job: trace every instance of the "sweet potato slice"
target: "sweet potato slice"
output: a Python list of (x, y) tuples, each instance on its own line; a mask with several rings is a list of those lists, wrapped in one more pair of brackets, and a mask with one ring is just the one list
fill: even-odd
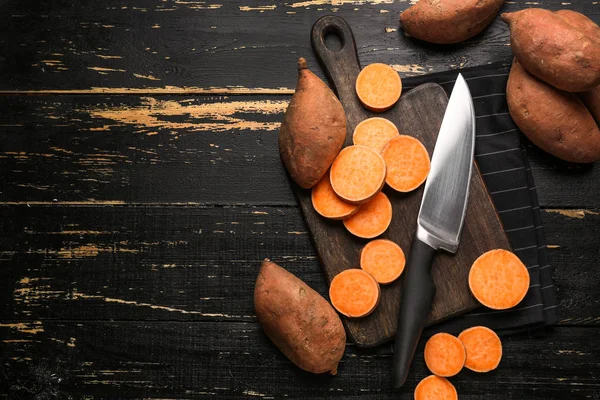
[(358, 318), (366, 316), (372, 312), (379, 303), (380, 295), (380, 287), (373, 277), (364, 271), (359, 269), (349, 269), (341, 272), (335, 276), (330, 285), (329, 294), (332, 305), (342, 314), (348, 317)]
[(409, 192), (420, 186), (426, 179), (430, 170), (430, 160), (428, 152), (419, 140), (410, 136), (405, 135), (401, 135), (390, 140), (384, 148), (382, 154), (386, 164), (387, 169), (386, 182), (390, 187), (399, 192)]
[(487, 252), (480, 256), (473, 264), (469, 273), (468, 281), (470, 289), (475, 298), (482, 304), (488, 308), (500, 310), (512, 308), (521, 302), (527, 293), (530, 285), (530, 278), (529, 273), (526, 267), (516, 255), (509, 251), (501, 249), (495, 249)]
[(379, 63), (375, 63), (367, 66), (360, 72), (357, 78), (355, 88), (359, 99), (365, 108), (374, 112), (382, 112), (387, 110), (393, 106), (400, 98), (402, 90), (402, 82), (400, 76), (393, 68), (386, 64)]
[(373, 238), (383, 234), (390, 224), (392, 217), (392, 206), (386, 194), (379, 192), (372, 200), (367, 203), (362, 205), (358, 211), (354, 215), (343, 221), (344, 225), (348, 231), (356, 236), (367, 239)]
[(346, 202), (336, 195), (331, 185), (330, 181), (329, 172), (327, 172), (317, 185), (312, 188), (311, 197), (313, 207), (320, 215), (326, 218), (339, 220), (347, 218), (352, 215), (358, 210), (360, 206)]
[(476, 326), (462, 331), (458, 337), (463, 344), (466, 350), (466, 356), (465, 367), (476, 372), (488, 372), (496, 369), (500, 362), (502, 357), (502, 344), (497, 334), (489, 328), (482, 326)]
[(393, 138), (399, 135), (399, 132), (395, 124), (387, 119), (379, 117), (373, 117), (360, 122), (355, 129), (353, 135), (353, 144), (367, 146), (380, 153), (388, 142)]
[(384, 239), (378, 239), (368, 242), (361, 251), (360, 260), (360, 264), (361, 268), (375, 278), (376, 281), (381, 284), (388, 284), (394, 281), (402, 274), (406, 263), (404, 252), (397, 243)]
[(382, 188), (385, 182), (386, 168), (385, 162), (380, 154), (374, 150), (368, 147), (359, 145), (345, 147), (338, 155), (334, 161), (330, 171), (330, 181), (335, 193), (345, 201), (355, 204), (361, 204), (367, 202), (375, 196)]
[(458, 395), (454, 386), (445, 378), (434, 375), (430, 375), (422, 380), (415, 389), (414, 394), (414, 400), (458, 400)]
[(435, 375), (443, 377), (450, 377), (459, 373), (462, 369), (465, 363), (466, 357), (466, 353), (465, 348), (460, 340), (456, 337), (447, 333), (438, 333), (430, 338), (427, 342), (425, 347), (424, 354), (425, 362), (429, 370)]

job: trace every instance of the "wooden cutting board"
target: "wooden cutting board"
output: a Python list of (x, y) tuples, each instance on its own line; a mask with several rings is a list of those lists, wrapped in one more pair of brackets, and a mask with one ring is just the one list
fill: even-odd
[[(478, 304), (469, 291), (467, 280), (470, 267), (476, 258), (486, 251), (495, 248), (511, 249), (478, 169), (474, 168), (472, 179), (468, 207), (459, 250), (456, 254), (438, 253), (431, 268), (437, 291), (428, 320), (429, 325), (476, 308)], [(362, 107), (355, 93), (354, 84), (360, 69), (353, 34), (348, 24), (341, 17), (327, 16), (317, 21), (313, 27), (311, 37), (313, 49), (321, 62), (345, 110), (347, 118), (347, 136), (345, 145), (352, 145), (352, 133), (359, 122), (374, 115)], [(359, 268), (359, 251), (369, 241), (355, 237), (346, 231), (341, 221), (326, 220), (315, 212), (311, 203), (310, 192), (293, 185), (317, 251), (328, 282), (341, 271), (350, 268)], [(388, 111), (377, 115), (388, 119), (395, 123), (401, 134), (414, 136), (424, 144), (431, 157), (448, 100), (446, 93), (439, 85), (431, 83), (422, 85), (403, 94), (398, 104)], [(349, 337), (357, 346), (372, 347), (392, 339), (395, 335), (401, 295), (402, 277), (395, 282), (382, 287), (380, 304), (369, 316), (357, 319), (342, 317)], [(384, 191), (392, 201), (393, 217), (390, 227), (381, 237), (389, 239), (399, 244), (406, 253), (409, 249), (414, 233), (424, 185), (417, 190), (404, 194), (396, 192), (386, 187)], [(329, 50), (325, 44), (325, 35), (336, 34), (343, 45), (339, 51)]]

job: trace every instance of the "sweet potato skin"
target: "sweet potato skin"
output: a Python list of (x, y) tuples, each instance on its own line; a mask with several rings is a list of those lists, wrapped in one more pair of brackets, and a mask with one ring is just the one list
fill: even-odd
[(507, 86), (507, 98), (510, 115), (523, 133), (536, 145), (551, 154), (569, 162), (588, 163), (600, 159), (600, 131), (592, 116), (576, 94), (561, 91), (537, 79), (527, 72), (519, 62), (515, 60), (511, 69)]
[(411, 36), (424, 41), (440, 44), (449, 44), (461, 42), (470, 38), (481, 32), (493, 21), (503, 4), (505, 0), (421, 0), (403, 12), (400, 17), (402, 29)]
[(510, 26), (511, 34), (511, 45), (514, 55), (529, 73), (559, 89), (570, 92), (580, 92), (588, 90), (600, 84), (600, 44), (589, 36), (584, 30), (576, 28), (561, 15), (548, 10), (536, 8), (532, 8), (515, 12), (502, 14), (502, 19)]
[[(559, 10), (554, 13), (559, 16), (573, 27), (580, 30), (588, 35), (593, 40), (600, 45), (600, 27), (585, 15), (571, 10)], [(599, 126), (600, 124), (600, 85), (594, 88), (578, 94), (596, 121)]]
[(259, 322), (268, 337), (288, 359), (302, 369), (317, 374), (329, 372), (334, 376), (337, 372), (337, 366), (345, 351), (346, 335), (341, 320), (331, 305), (321, 296), (298, 278), (273, 262), (265, 259), (262, 263), (255, 287), (254, 296), (255, 311)]
[(583, 102), (586, 106), (596, 121), (599, 127), (600, 125), (600, 85), (594, 88), (585, 92), (579, 93), (579, 95)]
[(566, 22), (573, 27), (580, 30), (587, 35), (594, 41), (597, 43), (600, 43), (600, 27), (589, 18), (581, 13), (571, 10), (559, 10), (554, 13)]
[(316, 185), (327, 171), (342, 147), (346, 137), (346, 119), (343, 107), (329, 87), (319, 78), (307, 68), (305, 59), (300, 58), (298, 65), (298, 79), (296, 91), (286, 111), (279, 133), (279, 147), (281, 159), (294, 181), (303, 188), (308, 189)]

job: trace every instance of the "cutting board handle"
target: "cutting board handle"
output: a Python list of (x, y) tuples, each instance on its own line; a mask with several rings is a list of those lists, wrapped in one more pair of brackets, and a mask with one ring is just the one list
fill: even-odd
[[(355, 92), (355, 85), (356, 79), (361, 69), (358, 58), (354, 36), (349, 25), (344, 19), (337, 16), (327, 15), (316, 21), (311, 30), (311, 45), (338, 97), (345, 108), (349, 135), (361, 120), (362, 112), (358, 113), (354, 111), (362, 108)], [(342, 47), (338, 50), (333, 50), (327, 47), (325, 40), (326, 36), (331, 34), (338, 35)]]

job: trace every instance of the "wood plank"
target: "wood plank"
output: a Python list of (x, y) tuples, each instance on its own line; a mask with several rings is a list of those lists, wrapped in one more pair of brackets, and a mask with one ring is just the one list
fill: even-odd
[(45, 201), (162, 202), (198, 202), (206, 204), (226, 204), (257, 201), (264, 204), (296, 204), (277, 153), (277, 131), (289, 98), (278, 96), (268, 98), (208, 96), (196, 97), (167, 97), (101, 96), (38, 97), (0, 96), (0, 103), (12, 111), (0, 115), (0, 170), (6, 171), (0, 201)]
[[(0, 96), (0, 106), (4, 111), (0, 116), (0, 169), (3, 173), (0, 202), (65, 202), (117, 204), (122, 203), (198, 203), (206, 205), (239, 204), (292, 206), (296, 204), (277, 151), (277, 132), (290, 96), (139, 96), (82, 95), (78, 96)], [(531, 146), (531, 162), (541, 205), (551, 207), (600, 208), (600, 163), (580, 166), (561, 162)]]
[[(255, 321), (252, 299), (254, 284), (261, 260), (267, 256), (298, 276), (322, 295), (327, 296), (327, 286), (299, 208), (285, 207), (215, 207), (179, 206), (164, 207), (148, 206), (51, 206), (0, 206), (0, 268), (3, 278), (0, 282), (0, 320), (27, 320), (32, 321), (56, 319), (83, 320)], [(559, 292), (560, 323), (566, 325), (600, 325), (600, 299), (597, 295), (600, 279), (597, 271), (598, 249), (595, 245), (600, 224), (600, 210), (552, 210), (543, 213), (551, 263), (555, 268), (554, 276)]]
[(522, 142), (527, 150), (530, 165), (536, 185), (540, 206), (553, 207), (559, 204), (563, 207), (570, 208), (600, 208), (600, 202), (592, 199), (592, 193), (597, 193), (600, 188), (596, 188), (600, 178), (600, 163), (584, 164), (569, 163), (551, 155), (545, 152), (531, 142), (522, 134)]
[[(353, 346), (348, 346), (336, 376), (315, 376), (295, 368), (269, 341), (256, 323), (227, 323), (139, 322), (45, 321), (40, 325), (0, 324), (1, 347), (0, 392), (12, 398), (25, 398), (34, 391), (39, 398), (60, 398), (90, 396), (101, 398), (188, 398), (220, 395), (229, 398), (280, 398), (285, 397), (300, 398), (321, 397), (325, 394), (344, 399), (373, 399), (409, 397), (418, 381), (428, 374), (423, 359), (423, 343), (418, 347), (409, 379), (401, 391), (390, 390), (389, 371), (392, 357), (360, 352)], [(477, 374), (466, 370), (450, 380), (455, 384), (461, 399), (504, 399), (595, 398), (600, 388), (600, 372), (597, 361), (600, 356), (600, 341), (590, 339), (600, 335), (600, 328), (554, 328), (547, 337), (513, 336), (503, 341), (503, 359), (497, 371), (486, 374)]]
[[(346, 18), (356, 33), (360, 60), (363, 65), (378, 62), (393, 64), (404, 76), (478, 65), (499, 61), (510, 62), (508, 27), (498, 19), (481, 35), (465, 43), (450, 47), (426, 45), (405, 37), (399, 28), (398, 14), (410, 6), (411, 2), (386, 0), (347, 0), (336, 2), (317, 0), (272, 1), (267, 3), (257, 0), (184, 1), (180, 0), (112, 0), (76, 3), (50, 0), (40, 4), (35, 0), (8, 0), (3, 2), (3, 12), (0, 16), (0, 35), (14, 39), (0, 41), (0, 74), (8, 78), (0, 81), (0, 90), (89, 90), (101, 92), (111, 89), (122, 92), (131, 88), (160, 89), (167, 93), (223, 89), (249, 91), (258, 89), (289, 90), (295, 86), (294, 72), (297, 56), (305, 56), (313, 66), (315, 60), (309, 45), (309, 33), (312, 24), (322, 15), (333, 14)], [(584, 12), (596, 21), (600, 21), (600, 11), (595, 0), (581, 0), (566, 3), (560, 0), (537, 1), (534, 6), (555, 9), (567, 8)], [(511, 11), (531, 7), (531, 2), (520, 0), (507, 3), (502, 10)]]

